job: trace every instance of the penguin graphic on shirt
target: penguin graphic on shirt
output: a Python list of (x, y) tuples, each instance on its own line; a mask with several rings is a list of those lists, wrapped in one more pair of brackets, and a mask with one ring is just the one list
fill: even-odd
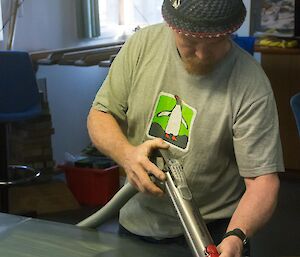
[(151, 138), (161, 138), (179, 150), (186, 151), (189, 149), (190, 137), (192, 130), (193, 126), (193, 122), (197, 113), (196, 109), (191, 106), (187, 103), (179, 96), (164, 92), (160, 92), (157, 98), (155, 106), (148, 127), (147, 131), (147, 135)]
[(179, 134), (181, 123), (187, 130), (188, 128), (188, 127), (187, 123), (183, 117), (182, 112), (182, 101), (179, 96), (175, 95), (176, 103), (175, 107), (170, 111), (162, 111), (156, 115), (159, 117), (167, 116), (169, 117), (167, 125), (165, 129), (165, 137), (173, 141), (177, 141), (177, 137)]

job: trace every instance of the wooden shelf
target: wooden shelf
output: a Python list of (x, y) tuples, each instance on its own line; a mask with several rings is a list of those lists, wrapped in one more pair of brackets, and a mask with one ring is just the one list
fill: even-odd
[(273, 47), (259, 46), (255, 46), (255, 52), (259, 52), (265, 54), (273, 54), (290, 55), (300, 55), (300, 48), (289, 48)]
[(290, 104), (290, 100), (292, 96), (300, 92), (300, 49), (281, 49), (278, 51), (261, 51), (261, 65), (269, 78), (272, 86), (278, 109), (280, 134), (282, 144), (285, 167), (288, 172), (282, 175), (285, 176), (291, 176), (291, 171), (295, 174), (300, 173), (300, 160), (299, 156), (300, 152), (300, 144), (298, 132)]
[(104, 60), (110, 60), (111, 56), (116, 55), (121, 48), (125, 41), (117, 41), (115, 42), (98, 44), (96, 45), (90, 45), (78, 47), (43, 51), (35, 52), (30, 53), (31, 59), (35, 65), (52, 65), (56, 64), (65, 65), (72, 65), (87, 66), (96, 65), (100, 62)]

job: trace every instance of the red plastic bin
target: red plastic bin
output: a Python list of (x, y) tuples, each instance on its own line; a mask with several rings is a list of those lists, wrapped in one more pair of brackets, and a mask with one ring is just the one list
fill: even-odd
[(105, 169), (88, 168), (84, 168), (65, 165), (58, 166), (64, 171), (68, 187), (69, 187), (74, 196), (81, 205), (87, 205), (85, 206), (95, 207), (101, 205), (105, 205), (114, 195), (118, 191), (120, 186), (119, 181), (119, 169), (118, 165), (113, 166)]

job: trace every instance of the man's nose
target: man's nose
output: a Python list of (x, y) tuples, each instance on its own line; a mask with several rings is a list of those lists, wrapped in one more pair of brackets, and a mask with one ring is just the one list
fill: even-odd
[(204, 45), (200, 46), (197, 46), (195, 50), (195, 55), (199, 60), (203, 60), (208, 58), (207, 57), (209, 56), (209, 51), (207, 46), (203, 46)]
[(207, 57), (207, 53), (203, 50), (196, 50), (195, 52), (195, 56), (200, 60), (205, 60)]

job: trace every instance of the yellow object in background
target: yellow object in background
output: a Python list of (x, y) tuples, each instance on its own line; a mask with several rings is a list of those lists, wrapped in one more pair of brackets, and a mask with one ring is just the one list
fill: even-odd
[(294, 39), (288, 39), (270, 38), (261, 38), (263, 39), (259, 39), (256, 44), (260, 46), (276, 47), (287, 48), (293, 48), (298, 46), (298, 41)]

